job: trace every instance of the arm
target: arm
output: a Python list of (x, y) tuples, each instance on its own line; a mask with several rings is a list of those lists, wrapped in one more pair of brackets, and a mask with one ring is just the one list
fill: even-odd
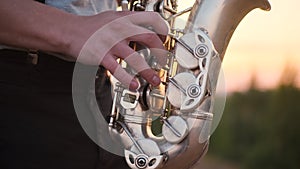
[[(134, 79), (123, 71), (117, 71), (119, 67), (116, 61), (116, 58), (126, 59), (126, 57), (131, 55), (135, 52), (128, 46), (128, 42), (133, 41), (140, 42), (151, 48), (163, 49), (163, 43), (157, 35), (141, 26), (152, 26), (157, 33), (167, 35), (168, 28), (161, 17), (157, 14), (152, 12), (140, 12), (136, 13), (128, 12), (119, 12), (109, 11), (93, 16), (78, 16), (64, 12), (54, 8), (41, 4), (31, 0), (0, 0), (0, 44), (2, 44), (24, 48), (35, 49), (52, 52), (60, 53), (77, 59), (81, 62), (88, 64), (101, 64), (119, 78), (126, 77), (125, 83), (130, 83), (132, 89), (136, 88), (137, 84)], [(157, 85), (161, 82), (154, 71), (147, 67), (145, 67), (138, 72), (148, 81), (153, 85)], [(80, 53), (88, 53), (84, 57), (80, 57)]]
[(68, 49), (70, 46), (70, 39), (68, 39), (73, 30), (74, 24), (75, 19), (76, 21), (76, 16), (64, 12), (59, 10), (31, 0), (0, 0), (0, 44), (10, 45), (12, 46), (31, 49), (36, 49), (66, 54)]

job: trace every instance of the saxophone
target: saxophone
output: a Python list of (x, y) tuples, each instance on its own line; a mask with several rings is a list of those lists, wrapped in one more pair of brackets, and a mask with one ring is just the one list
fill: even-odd
[[(168, 52), (167, 64), (157, 68), (157, 61), (151, 57), (151, 52), (137, 44), (133, 44), (134, 48), (141, 53), (150, 66), (158, 72), (162, 79), (161, 86), (153, 87), (140, 78), (140, 89), (136, 92), (130, 91), (112, 77), (111, 81), (113, 88), (113, 104), (108, 126), (111, 139), (121, 144), (126, 161), (130, 168), (137, 169), (172, 169), (176, 168), (181, 169), (189, 168), (199, 160), (207, 152), (214, 114), (213, 109), (219, 72), (227, 47), (235, 29), (239, 23), (252, 9), (259, 8), (266, 10), (270, 10), (269, 0), (196, 0), (193, 6), (182, 11), (178, 11), (178, 0), (122, 0), (122, 10), (143, 11), (157, 11), (170, 24), (170, 33), (165, 45)], [(188, 12), (189, 17), (184, 29), (177, 29), (174, 23), (177, 17)], [(130, 68), (125, 64), (124, 68), (131, 72)]]

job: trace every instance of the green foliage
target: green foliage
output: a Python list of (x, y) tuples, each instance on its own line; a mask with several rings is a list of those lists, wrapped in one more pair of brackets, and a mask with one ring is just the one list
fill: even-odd
[(228, 97), (222, 120), (216, 131), (212, 136), (209, 154), (230, 160), (240, 164), (242, 168), (249, 169), (299, 169), (300, 153), (300, 90), (290, 84), (280, 86), (278, 89), (264, 92), (253, 88), (245, 93), (235, 93)]

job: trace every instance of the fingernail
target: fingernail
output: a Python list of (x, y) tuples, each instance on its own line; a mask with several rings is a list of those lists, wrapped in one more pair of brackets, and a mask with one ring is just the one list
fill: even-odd
[(130, 84), (130, 85), (129, 89), (134, 91), (135, 90), (139, 87), (139, 85), (137, 81), (133, 79)]
[(155, 86), (159, 85), (161, 81), (159, 77), (156, 75), (155, 74), (152, 78), (152, 82), (154, 86)]

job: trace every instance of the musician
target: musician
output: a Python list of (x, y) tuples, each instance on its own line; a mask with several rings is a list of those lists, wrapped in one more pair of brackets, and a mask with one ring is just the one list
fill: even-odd
[[(128, 41), (137, 41), (149, 47), (163, 48), (163, 43), (156, 33), (148, 31), (142, 26), (152, 26), (162, 32), (166, 32), (165, 24), (158, 14), (150, 12), (141, 12), (137, 14), (130, 12), (102, 11), (110, 9), (115, 9), (116, 5), (114, 1), (106, 0), (47, 0), (38, 2), (31, 0), (0, 0), (0, 7), (0, 133), (0, 169), (7, 169), (112, 169), (121, 169), (128, 168), (124, 158), (112, 154), (104, 150), (92, 141), (84, 131), (77, 119), (72, 100), (72, 77), (74, 65), (83, 50), (91, 55), (82, 56), (78, 61), (86, 65), (100, 65), (104, 67), (100, 72), (106, 69), (118, 77), (123, 77), (123, 81), (127, 82), (130, 89), (134, 90), (140, 85), (120, 68), (115, 59), (120, 58), (125, 58), (134, 52), (128, 45)], [(106, 76), (102, 73), (97, 84), (102, 94), (101, 98), (110, 98), (110, 88)], [(139, 73), (152, 85), (158, 85), (161, 81), (152, 69), (145, 69)], [(121, 39), (114, 39), (119, 34), (129, 30), (142, 30), (147, 33)], [(103, 99), (99, 106), (106, 112), (110, 110), (110, 99)], [(112, 22), (116, 24), (115, 29), (103, 29)], [(85, 44), (92, 36), (98, 43)], [(133, 22), (128, 18), (139, 15)], [(105, 53), (98, 52), (103, 50), (108, 49)], [(114, 44), (108, 48), (107, 44)], [(86, 117), (92, 119), (91, 115)]]

